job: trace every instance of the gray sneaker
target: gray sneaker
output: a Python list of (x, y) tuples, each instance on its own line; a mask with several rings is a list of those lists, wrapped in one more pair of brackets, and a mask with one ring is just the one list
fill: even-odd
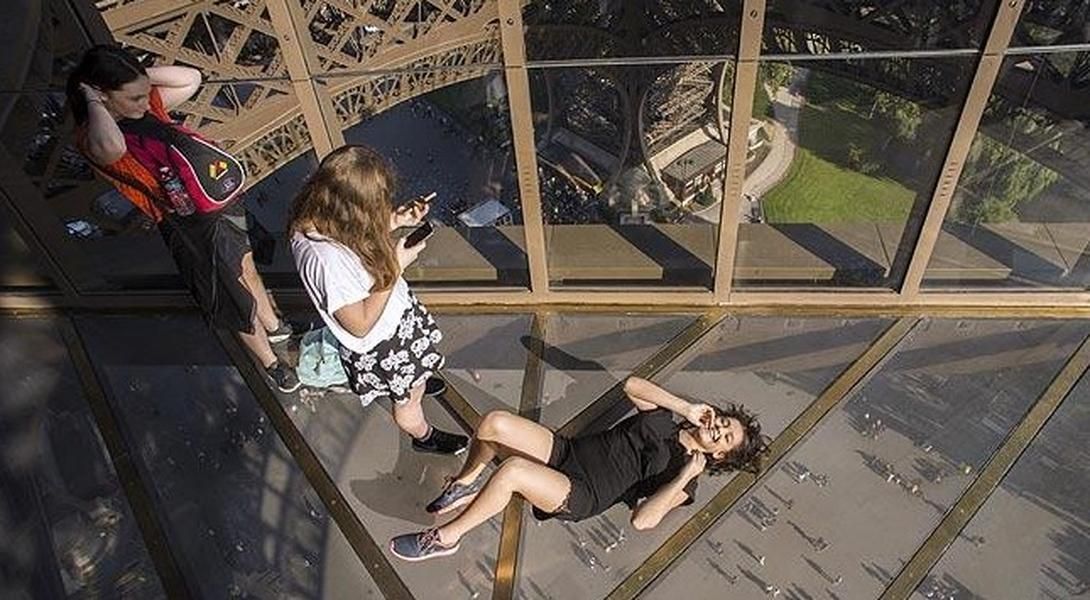
[(426, 506), (427, 513), (444, 514), (470, 502), (482, 488), (486, 480), (485, 474), (481, 472), (474, 481), (467, 485), (456, 482), (453, 478), (448, 481), (438, 497)]
[(404, 560), (416, 562), (449, 555), (455, 553), (459, 549), (460, 543), (450, 547), (442, 546), (439, 540), (439, 534), (437, 529), (429, 529), (418, 533), (406, 534), (393, 538), (390, 543), (390, 550), (396, 556)]

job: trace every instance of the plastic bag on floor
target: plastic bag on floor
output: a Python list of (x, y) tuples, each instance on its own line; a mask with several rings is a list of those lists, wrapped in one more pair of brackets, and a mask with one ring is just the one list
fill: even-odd
[(298, 364), (296, 370), (299, 379), (305, 385), (316, 388), (326, 388), (347, 384), (348, 378), (340, 360), (338, 342), (327, 326), (307, 332), (303, 337), (300, 343)]

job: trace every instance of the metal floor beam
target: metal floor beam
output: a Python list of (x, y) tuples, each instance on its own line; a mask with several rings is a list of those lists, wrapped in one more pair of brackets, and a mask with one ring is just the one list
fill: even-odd
[(907, 600), (984, 503), (998, 487), (1011, 468), (1090, 366), (1090, 338), (1087, 338), (1069, 358), (1065, 365), (980, 471), (978, 475), (883, 593), (879, 600)]
[(93, 365), (85, 345), (71, 317), (65, 317), (54, 320), (64, 341), (84, 394), (106, 447), (121, 486), (131, 508), (138, 527), (166, 594), (172, 600), (184, 600), (194, 597), (184, 577), (168, 542), (153, 501), (152, 487), (141, 475), (133, 456), (139, 454), (131, 448), (122, 431), (120, 423), (108, 399), (106, 390)]

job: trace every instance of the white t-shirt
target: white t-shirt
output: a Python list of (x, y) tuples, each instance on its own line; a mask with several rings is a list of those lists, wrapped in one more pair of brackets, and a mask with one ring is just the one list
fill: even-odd
[(297, 232), (291, 238), (291, 247), (297, 268), (307, 293), (321, 316), (336, 338), (343, 346), (357, 353), (367, 352), (380, 342), (395, 336), (402, 315), (411, 305), (408, 285), (402, 277), (398, 278), (380, 317), (364, 337), (357, 337), (343, 328), (333, 315), (335, 311), (347, 305), (363, 300), (370, 295), (374, 280), (357, 255), (349, 248), (331, 239), (312, 232), (305, 235)]

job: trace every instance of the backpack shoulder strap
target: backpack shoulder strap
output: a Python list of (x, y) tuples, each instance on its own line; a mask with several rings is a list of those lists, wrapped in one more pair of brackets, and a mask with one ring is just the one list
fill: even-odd
[(183, 135), (183, 134), (175, 129), (172, 124), (161, 121), (153, 115), (136, 120), (127, 120), (119, 123), (119, 127), (123, 132), (157, 140), (164, 143), (171, 144), (175, 144), (177, 139)]

